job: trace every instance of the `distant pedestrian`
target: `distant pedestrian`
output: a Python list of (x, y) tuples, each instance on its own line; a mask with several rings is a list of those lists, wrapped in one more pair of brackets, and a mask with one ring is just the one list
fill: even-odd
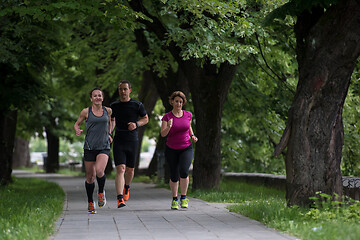
[(173, 199), (171, 205), (171, 209), (177, 210), (179, 208), (178, 197), (178, 192), (179, 178), (180, 180), (180, 193), (181, 191), (180, 205), (183, 209), (188, 207), (188, 199), (186, 196), (189, 183), (189, 169), (193, 159), (193, 149), (191, 140), (196, 143), (198, 139), (194, 134), (191, 125), (192, 114), (188, 111), (183, 110), (182, 108), (187, 102), (185, 94), (180, 91), (175, 91), (170, 95), (169, 101), (172, 106), (172, 110), (164, 115), (162, 119), (161, 130), (161, 137), (167, 137), (165, 153), (165, 157), (170, 169), (170, 183), (169, 181)]
[(130, 185), (134, 176), (134, 172), (135, 164), (138, 153), (138, 128), (147, 124), (148, 122), (148, 117), (144, 105), (140, 102), (131, 98), (130, 95), (132, 89), (129, 81), (123, 80), (118, 84), (118, 88), (120, 99), (114, 102), (110, 106), (113, 113), (111, 121), (112, 123), (112, 131), (116, 126), (113, 147), (114, 162), (116, 167), (115, 186), (117, 193), (117, 204), (118, 208), (124, 207), (127, 200), (129, 199)]
[(104, 172), (107, 164), (110, 153), (110, 145), (112, 139), (109, 133), (111, 126), (111, 116), (112, 112), (111, 108), (102, 106), (103, 98), (103, 92), (98, 88), (94, 88), (90, 93), (90, 99), (92, 103), (92, 106), (82, 110), (74, 126), (77, 136), (80, 136), (83, 131), (80, 127), (83, 121), (86, 120), (86, 133), (84, 145), (84, 159), (86, 174), (85, 188), (86, 190), (88, 201), (88, 212), (94, 214), (96, 211), (93, 198), (93, 194), (95, 187), (95, 176), (98, 183), (98, 206), (103, 208), (106, 204), (106, 200), (104, 187), (105, 187), (106, 176)]

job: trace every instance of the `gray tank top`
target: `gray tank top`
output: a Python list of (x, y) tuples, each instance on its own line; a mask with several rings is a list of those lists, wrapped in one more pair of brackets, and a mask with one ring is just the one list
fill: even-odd
[(103, 107), (103, 115), (100, 117), (95, 116), (92, 111), (92, 107), (89, 107), (88, 116), (88, 118), (86, 122), (86, 134), (84, 146), (84, 149), (89, 150), (97, 150), (110, 149), (109, 136), (109, 118), (108, 113), (105, 107)]

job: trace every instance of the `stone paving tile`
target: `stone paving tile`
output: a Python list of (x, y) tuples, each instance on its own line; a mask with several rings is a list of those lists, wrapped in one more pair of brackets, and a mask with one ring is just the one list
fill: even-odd
[[(115, 185), (113, 180), (107, 180), (105, 187), (106, 191), (107, 205), (102, 208), (96, 206), (97, 214), (87, 214), (87, 199), (84, 187), (84, 179), (48, 174), (31, 174), (20, 171), (14, 171), (17, 176), (30, 177), (41, 177), (57, 183), (62, 186), (66, 194), (63, 212), (56, 224), (56, 233), (49, 239), (54, 240), (102, 239), (107, 240), (161, 240), (168, 239), (175, 240), (179, 239), (198, 240), (231, 240), (235, 239), (248, 240), (293, 240), (297, 239), (268, 228), (262, 224), (238, 214), (230, 213), (225, 207), (229, 204), (219, 203), (209, 203), (198, 199), (190, 198), (188, 209), (170, 210), (171, 194), (169, 190), (155, 187), (153, 184), (133, 183), (130, 190), (130, 198), (125, 207), (117, 209)], [(96, 202), (96, 193), (93, 198)]]

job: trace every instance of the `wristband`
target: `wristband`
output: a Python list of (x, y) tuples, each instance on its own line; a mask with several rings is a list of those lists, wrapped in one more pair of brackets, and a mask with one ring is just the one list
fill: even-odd
[(189, 136), (191, 137), (196, 136), (193, 134), (191, 135)]
[(111, 136), (113, 138), (112, 132), (111, 134), (109, 131), (109, 136)]
[(136, 127), (139, 128), (139, 126), (138, 122), (134, 122), (136, 123)]

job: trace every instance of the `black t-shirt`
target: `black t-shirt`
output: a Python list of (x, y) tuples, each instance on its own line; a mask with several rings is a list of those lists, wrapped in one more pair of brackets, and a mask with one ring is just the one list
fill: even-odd
[(135, 122), (139, 120), (139, 117), (143, 117), (147, 114), (144, 105), (140, 102), (131, 98), (129, 102), (122, 102), (118, 100), (110, 104), (112, 111), (112, 118), (115, 118), (116, 123), (115, 138), (120, 141), (138, 141), (137, 129), (132, 131), (128, 130), (128, 122)]

